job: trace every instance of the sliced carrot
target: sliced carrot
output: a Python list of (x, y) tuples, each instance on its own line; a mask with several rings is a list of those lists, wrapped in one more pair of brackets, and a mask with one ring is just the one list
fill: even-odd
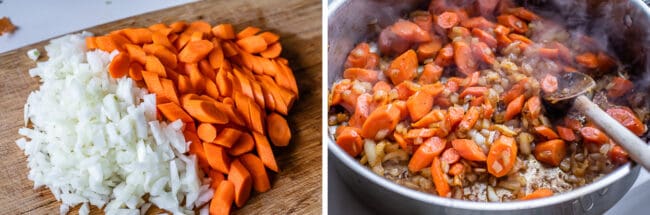
[(572, 142), (570, 141), (575, 141), (576, 139), (575, 133), (570, 129), (566, 127), (557, 125), (556, 128), (558, 132), (559, 137), (566, 141)]
[(206, 156), (205, 151), (203, 147), (203, 144), (198, 137), (196, 133), (196, 132), (190, 130), (190, 129), (186, 129), (182, 132), (185, 138), (189, 143), (189, 152), (197, 156), (199, 167), (205, 172), (211, 171), (210, 170), (210, 166)]
[(429, 63), (424, 65), (424, 67), (423, 71), (418, 80), (418, 83), (423, 84), (429, 84), (434, 83), (438, 81), (442, 75), (443, 71), (443, 68), (437, 65), (432, 63)]
[(504, 120), (508, 121), (512, 119), (521, 112), (524, 102), (524, 95), (521, 95), (509, 103), (506, 109), (506, 112), (504, 116)]
[(204, 34), (201, 32), (195, 31), (197, 32), (193, 32), (190, 36), (190, 41), (197, 41), (205, 39), (203, 37)]
[(413, 121), (417, 121), (425, 115), (432, 109), (434, 101), (434, 95), (429, 94), (425, 91), (418, 91), (409, 98), (406, 103), (410, 116)]
[(261, 56), (267, 58), (274, 58), (279, 57), (282, 51), (282, 47), (280, 43), (276, 42), (267, 46), (267, 47), (268, 48), (261, 52), (260, 53)]
[(272, 44), (278, 41), (280, 37), (280, 36), (274, 33), (270, 32), (266, 31), (268, 32), (263, 32), (257, 35), (263, 38), (267, 44)]
[(352, 127), (344, 126), (340, 126), (337, 129), (336, 143), (345, 151), (351, 156), (355, 157), (359, 155), (363, 149), (363, 141), (359, 133), (360, 133), (359, 129)]
[(173, 81), (169, 79), (161, 78), (160, 81), (161, 85), (163, 88), (163, 93), (166, 98), (173, 102), (177, 104), (180, 104), (177, 94), (176, 90), (176, 86), (174, 85)]
[(643, 135), (647, 129), (645, 125), (642, 122), (630, 109), (626, 108), (613, 107), (607, 109), (606, 112), (620, 123), (625, 127), (636, 135), (639, 136)]
[(153, 49), (151, 54), (158, 58), (162, 64), (166, 67), (173, 69), (177, 67), (178, 63), (176, 54), (169, 50), (169, 49), (162, 46), (154, 46), (155, 48)]
[(593, 53), (589, 52), (588, 52), (575, 56), (575, 61), (579, 64), (587, 68), (593, 69), (598, 68), (599, 65), (597, 57), (598, 56)]
[(401, 83), (407, 80), (412, 80), (417, 74), (416, 70), (418, 65), (417, 54), (412, 50), (408, 50), (401, 55), (396, 58), (391, 62), (390, 66), (387, 70), (387, 76), (391, 79), (392, 83), (396, 85)]
[(224, 174), (218, 171), (212, 170), (211, 169), (208, 173), (208, 175), (211, 180), (210, 184), (212, 189), (216, 190), (220, 184), (221, 182), (225, 180), (225, 178)]
[(540, 17), (534, 13), (528, 10), (523, 7), (518, 7), (514, 8), (509, 8), (505, 10), (505, 13), (508, 13), (516, 16), (527, 21), (532, 21), (541, 19), (540, 18)]
[(454, 40), (457, 38), (461, 39), (470, 37), (471, 33), (470, 32), (467, 28), (459, 26), (454, 26), (456, 27), (451, 28), (447, 35), (449, 39)]
[(460, 156), (456, 150), (452, 147), (451, 148), (447, 148), (442, 154), (441, 157), (441, 161), (443, 161), (447, 163), (448, 164), (453, 164), (459, 161), (460, 160)]
[(241, 31), (237, 33), (236, 38), (239, 39), (240, 39), (255, 35), (256, 34), (261, 31), (261, 29), (254, 27), (251, 26), (247, 27)]
[(458, 125), (458, 130), (461, 131), (468, 131), (473, 128), (476, 123), (480, 117), (481, 113), (480, 108), (475, 106), (471, 106), (468, 110), (462, 118), (462, 119)]
[(146, 59), (145, 68), (147, 71), (156, 73), (158, 76), (163, 77), (167, 77), (166, 71), (164, 66), (157, 57), (153, 56), (146, 56)]
[(149, 30), (154, 31), (162, 31), (166, 29), (170, 29), (169, 28), (166, 24), (162, 23), (157, 23), (155, 24), (154, 24), (148, 27)]
[(546, 188), (540, 188), (525, 196), (520, 198), (520, 200), (529, 200), (543, 198), (548, 197), (553, 195), (555, 193), (551, 190)]
[(541, 84), (541, 86), (542, 90), (546, 93), (553, 93), (558, 90), (558, 81), (556, 77), (550, 74), (548, 74), (542, 79)]
[(214, 140), (213, 142), (217, 144), (227, 148), (231, 148), (237, 141), (239, 139), (243, 132), (237, 129), (231, 128), (224, 128), (218, 135)]
[(112, 33), (108, 35), (111, 38), (115, 45), (117, 50), (118, 50), (121, 52), (125, 51), (125, 49), (124, 45), (126, 44), (130, 44), (131, 42), (131, 41), (121, 34), (117, 33)]
[(194, 92), (190, 79), (185, 75), (179, 75), (178, 78), (177, 83), (178, 81), (178, 90), (180, 94), (192, 93)]
[[(248, 99), (249, 112), (249, 116), (251, 120), (251, 125), (249, 125), (249, 128), (264, 135), (265, 134), (264, 123), (264, 116), (263, 109), (252, 99)], [(274, 145), (279, 144), (278, 146), (285, 143), (281, 141), (287, 141), (287, 146), (290, 138), (290, 131), (287, 124), (286, 130), (281, 134), (273, 134), (276, 135), (281, 135), (278, 137), (276, 136), (277, 139), (271, 141), (278, 141), (278, 143), (274, 142)], [(269, 133), (269, 137), (272, 137)], [(287, 134), (288, 131), (288, 136)]]
[(580, 129), (580, 133), (586, 142), (597, 143), (595, 144), (601, 145), (606, 143), (610, 140), (609, 139), (600, 129), (594, 127), (586, 126)]
[(457, 151), (459, 155), (465, 159), (472, 161), (484, 161), (486, 160), (486, 156), (482, 150), (477, 144), (477, 143), (472, 140), (468, 139), (454, 139), (456, 140), (452, 140), (452, 147)]
[(610, 87), (607, 88), (607, 96), (610, 98), (616, 98), (621, 97), (632, 90), (634, 87), (633, 82), (627, 79), (619, 77), (616, 77), (612, 79)]
[(510, 172), (514, 166), (516, 161), (517, 155), (517, 144), (514, 138), (503, 135), (501, 135), (490, 147), (487, 158), (487, 169), (489, 173), (496, 177), (500, 177), (504, 176)]
[(221, 39), (235, 39), (235, 34), (233, 26), (230, 24), (219, 24), (211, 29), (212, 34), (216, 37), (220, 38)]
[[(364, 138), (377, 139), (382, 139), (381, 136), (384, 135), (384, 136), (392, 132), (401, 118), (401, 112), (399, 108), (392, 104), (386, 104), (388, 105), (383, 105), (375, 109), (368, 117), (364, 123), (362, 127), (361, 134)], [(380, 135), (376, 134), (380, 133)]]
[(252, 183), (254, 190), (261, 193), (269, 190), (271, 186), (270, 184), (269, 177), (261, 160), (256, 156), (250, 153), (247, 153), (238, 158), (250, 173), (252, 177)]
[(162, 94), (163, 92), (163, 88), (157, 73), (148, 71), (142, 71), (142, 75), (148, 90), (151, 93)]
[(471, 44), (472, 53), (473, 53), (475, 57), (488, 64), (491, 65), (495, 63), (495, 57), (493, 53), (491, 48), (485, 43), (480, 41)]
[(228, 123), (228, 117), (223, 113), (218, 111), (218, 109), (211, 103), (199, 100), (192, 100), (183, 104), (183, 109), (187, 110), (187, 113), (196, 119), (201, 122), (209, 123), (224, 124)]
[(464, 172), (465, 166), (461, 163), (456, 163), (452, 165), (451, 165), (448, 172), (451, 175), (456, 176), (462, 174)]
[(538, 126), (534, 127), (535, 132), (548, 140), (556, 139), (560, 138), (556, 132), (554, 131), (549, 127), (542, 125), (540, 126)]
[(249, 172), (243, 164), (237, 159), (232, 162), (228, 173), (227, 180), (233, 182), (235, 189), (235, 202), (237, 206), (241, 208), (246, 202), (249, 199), (252, 187), (252, 178)]
[(185, 65), (185, 71), (188, 75), (191, 85), (192, 89), (193, 89), (199, 93), (204, 91), (206, 82), (203, 80), (207, 79), (205, 77), (200, 71), (198, 67), (198, 64), (194, 63), (188, 63), (186, 64)]
[(167, 36), (168, 35), (166, 35), (159, 31), (154, 31), (152, 34), (152, 40), (154, 44), (158, 44), (166, 48), (171, 50), (175, 50), (175, 48), (169, 40)]
[(219, 90), (220, 94), (220, 95), (227, 96), (231, 96), (232, 92), (232, 82), (227, 78), (228, 74), (228, 70), (227, 72), (222, 66), (216, 76), (216, 84)]
[(446, 174), (444, 174), (442, 167), (442, 165), (438, 156), (434, 157), (432, 162), (431, 169), (432, 179), (437, 192), (439, 196), (444, 197), (450, 197), (451, 192)]
[(255, 146), (253, 136), (246, 132), (243, 132), (239, 137), (237, 141), (234, 145), (232, 145), (228, 151), (229, 154), (233, 156), (239, 156), (249, 152), (253, 150)]
[(131, 62), (130, 66), (129, 67), (129, 73), (128, 73), (130, 78), (136, 81), (140, 81), (143, 80), (142, 73), (142, 69), (143, 71), (142, 65), (136, 62)]
[(476, 17), (475, 17), (464, 20), (460, 23), (460, 25), (466, 28), (470, 29), (474, 28), (479, 29), (490, 29), (494, 28), (496, 24), (488, 20), (484, 17), (480, 16)]
[(263, 37), (259, 36), (260, 35), (256, 35), (254, 36), (250, 36), (237, 40), (237, 45), (243, 49), (241, 50), (243, 50), (249, 53), (258, 53), (263, 51), (267, 49), (267, 44)]
[(145, 64), (146, 62), (146, 54), (141, 47), (136, 45), (130, 44), (125, 44), (125, 47), (128, 53), (131, 58), (131, 61), (137, 62), (141, 64)]
[(442, 47), (444, 48), (439, 50), (437, 55), (434, 61), (435, 64), (439, 66), (444, 67), (448, 66), (452, 64), (454, 60), (454, 49), (451, 42)]
[(193, 120), (178, 104), (169, 102), (171, 103), (158, 104), (157, 107), (160, 112), (170, 121), (175, 121), (179, 119), (184, 122), (189, 123), (189, 122), (193, 122)]
[(524, 110), (527, 115), (532, 119), (536, 119), (538, 118), (541, 111), (542, 106), (541, 105), (541, 99), (537, 96), (532, 96), (532, 97), (528, 99), (524, 105)]
[(130, 63), (130, 58), (128, 53), (122, 52), (113, 58), (108, 68), (108, 70), (112, 78), (120, 78), (128, 74), (131, 61)]
[(564, 117), (564, 124), (569, 128), (573, 130), (580, 130), (583, 126), (582, 122), (579, 120), (569, 116), (565, 116), (567, 117)]
[(267, 125), (269, 136), (273, 145), (278, 146), (287, 146), (291, 138), (291, 132), (289, 128), (288, 124), (284, 117), (276, 113), (271, 113), (266, 117)]
[(471, 30), (472, 36), (477, 37), (481, 42), (485, 43), (488, 47), (492, 48), (496, 48), (497, 46), (497, 41), (494, 36), (491, 35), (483, 30), (482, 30), (478, 28), (475, 28)]
[(471, 95), (475, 97), (481, 97), (486, 95), (488, 91), (488, 88), (484, 87), (469, 87), (465, 88), (459, 96), (461, 97), (459, 98), (464, 98), (468, 95)]
[(554, 59), (558, 57), (559, 57), (559, 50), (556, 48), (539, 48), (538, 51), (538, 53), (542, 56), (547, 58)]
[(343, 78), (349, 79), (352, 80), (358, 80), (360, 81), (374, 83), (378, 81), (378, 72), (376, 71), (360, 68), (347, 68), (343, 73)]
[(437, 16), (436, 23), (439, 26), (444, 29), (448, 29), (453, 27), (457, 25), (460, 21), (457, 13), (451, 12), (444, 12)]
[(223, 147), (212, 143), (204, 142), (203, 144), (203, 148), (205, 152), (209, 164), (212, 168), (225, 174), (229, 174), (230, 164), (230, 158)]
[(526, 23), (520, 19), (515, 16), (507, 14), (504, 14), (497, 17), (497, 22), (502, 25), (509, 27), (518, 33), (525, 33), (528, 31), (528, 27)]
[(118, 47), (111, 37), (107, 36), (97, 36), (99, 37), (95, 37), (95, 42), (98, 49), (108, 52), (112, 52), (114, 50), (118, 49)]
[(430, 165), (434, 158), (439, 156), (444, 149), (446, 145), (446, 140), (435, 136), (429, 138), (421, 144), (412, 156), (410, 160), (408, 165), (408, 169), (412, 172), (416, 172)]
[(618, 164), (622, 164), (627, 163), (629, 159), (628, 160), (629, 155), (628, 154), (623, 148), (618, 145), (613, 145), (611, 149), (609, 150), (608, 155), (609, 158), (613, 163)]
[(183, 31), (187, 27), (187, 23), (184, 21), (178, 21), (171, 23), (169, 26), (169, 28), (173, 29), (171, 31), (171, 33), (178, 33)]
[(437, 37), (433, 37), (431, 41), (429, 42), (423, 43), (418, 46), (417, 51), (418, 61), (422, 62), (426, 59), (433, 58), (436, 54), (442, 47), (442, 43), (441, 39)]
[(506, 104), (508, 104), (519, 96), (525, 93), (526, 90), (525, 85), (527, 84), (528, 80), (529, 79), (525, 78), (514, 84), (511, 88), (502, 95), (503, 101)]
[(230, 211), (235, 198), (235, 187), (233, 183), (224, 179), (216, 190), (214, 195), (211, 201), (209, 210), (210, 214), (215, 215), (226, 215), (230, 214)]
[(211, 25), (207, 22), (202, 20), (198, 20), (190, 23), (187, 27), (186, 32), (201, 32), (204, 34), (210, 34), (211, 32)]
[(214, 47), (213, 43), (207, 40), (201, 40), (197, 41), (192, 41), (188, 42), (186, 46), (182, 49), (178, 55), (178, 61), (186, 63), (197, 63), (206, 56), (207, 56)]
[(476, 71), (478, 65), (475, 59), (474, 59), (472, 50), (469, 45), (465, 41), (457, 40), (452, 43), (454, 51), (454, 60), (460, 72), (466, 75), (470, 75), (472, 73)]
[(545, 142), (539, 143), (535, 146), (534, 153), (536, 159), (544, 163), (554, 166), (559, 166), (561, 162), (564, 158), (566, 154), (566, 146), (564, 141), (560, 139), (556, 139), (554, 140), (550, 140)]
[(256, 149), (260, 158), (266, 167), (275, 172), (279, 171), (275, 158), (271, 149), (271, 147), (266, 137), (263, 135), (256, 132), (253, 132), (253, 136), (255, 140), (255, 143)]
[(217, 135), (217, 130), (215, 126), (211, 124), (207, 123), (200, 123), (197, 129), (197, 134), (200, 139), (205, 142), (213, 142), (215, 139)]
[(402, 20), (400, 19), (388, 28), (399, 37), (407, 41), (420, 42), (427, 42), (431, 40), (431, 37), (429, 33), (423, 30), (416, 24), (410, 21), (406, 20)]
[(93, 50), (98, 48), (96, 41), (96, 37), (92, 37), (92, 36), (90, 37), (86, 37), (85, 41), (86, 43), (86, 48), (89, 50)]

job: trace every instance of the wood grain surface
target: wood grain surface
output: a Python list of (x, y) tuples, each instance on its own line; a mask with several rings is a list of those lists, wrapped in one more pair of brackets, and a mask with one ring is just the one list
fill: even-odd
[[(86, 29), (96, 35), (127, 27), (142, 27), (161, 22), (168, 24), (178, 20), (205, 20), (212, 24), (228, 22), (233, 24), (238, 30), (251, 25), (280, 34), (284, 50), (282, 56), (290, 60), (290, 65), (294, 70), (301, 96), (291, 111), (288, 119), (293, 131), (293, 138), (290, 147), (274, 149), (281, 172), (272, 176), (272, 189), (265, 193), (254, 193), (246, 205), (242, 208), (233, 211), (238, 214), (319, 214), (321, 210), (321, 95), (322, 35), (321, 30), (322, 8), (321, 1), (315, 0), (304, 1), (298, 0), (269, 0), (265, 1), (245, 0), (236, 1), (202, 1), (136, 16)], [(27, 179), (28, 170), (25, 156), (14, 142), (20, 137), (17, 132), (23, 124), (23, 106), (30, 92), (37, 89), (39, 85), (38, 80), (28, 75), (28, 70), (36, 65), (25, 54), (28, 49), (37, 48), (44, 52), (45, 41), (0, 55), (0, 136), (0, 214), (58, 214), (60, 205), (47, 188), (33, 189), (33, 183)], [(93, 207), (92, 214), (101, 214), (101, 210)], [(76, 214), (76, 209), (70, 213)]]

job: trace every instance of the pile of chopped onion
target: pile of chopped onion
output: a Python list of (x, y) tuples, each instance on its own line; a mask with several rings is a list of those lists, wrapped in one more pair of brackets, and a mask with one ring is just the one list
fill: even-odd
[[(29, 174), (28, 178), (34, 182), (34, 187), (47, 186), (58, 200), (62, 201), (60, 213), (66, 213), (71, 206), (83, 203), (79, 214), (87, 214), (89, 210), (88, 203), (104, 209), (107, 214), (139, 214), (146, 211), (153, 204), (175, 214), (194, 213), (190, 210), (210, 200), (212, 191), (207, 185), (201, 186), (201, 179), (197, 177), (196, 156), (186, 154), (188, 147), (180, 130), (184, 124), (179, 121), (168, 124), (156, 121), (156, 96), (138, 88), (130, 78), (114, 79), (110, 78), (107, 71), (108, 64), (117, 51), (110, 54), (102, 51), (86, 52), (84, 38), (91, 35), (85, 32), (54, 39), (45, 48), (49, 57), (48, 61), (38, 63), (36, 68), (29, 70), (30, 75), (40, 77), (42, 83), (40, 89), (31, 93), (25, 105), (25, 128), (20, 128), (19, 133), (27, 137), (15, 141), (28, 157)], [(148, 203), (142, 198), (148, 193)]]

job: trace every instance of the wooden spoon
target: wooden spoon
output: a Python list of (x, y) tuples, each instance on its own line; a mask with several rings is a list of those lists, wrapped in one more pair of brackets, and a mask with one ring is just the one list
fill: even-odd
[(595, 125), (599, 127), (613, 140), (627, 151), (629, 155), (633, 160), (642, 165), (645, 169), (650, 171), (650, 149), (647, 144), (601, 109), (583, 94), (589, 91), (595, 86), (595, 82), (590, 76), (577, 72), (566, 73), (559, 78), (558, 83), (558, 90), (554, 93), (544, 95), (544, 99), (553, 106), (570, 103), (572, 102), (572, 107), (589, 118)]

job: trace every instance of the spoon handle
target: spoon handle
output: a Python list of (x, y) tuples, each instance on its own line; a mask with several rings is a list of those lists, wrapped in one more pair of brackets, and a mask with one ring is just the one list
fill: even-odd
[(628, 152), (630, 157), (639, 164), (643, 166), (646, 170), (650, 170), (650, 149), (647, 144), (604, 111), (584, 95), (580, 95), (575, 100), (573, 107), (577, 109), (580, 112), (584, 114), (599, 127), (613, 140)]

